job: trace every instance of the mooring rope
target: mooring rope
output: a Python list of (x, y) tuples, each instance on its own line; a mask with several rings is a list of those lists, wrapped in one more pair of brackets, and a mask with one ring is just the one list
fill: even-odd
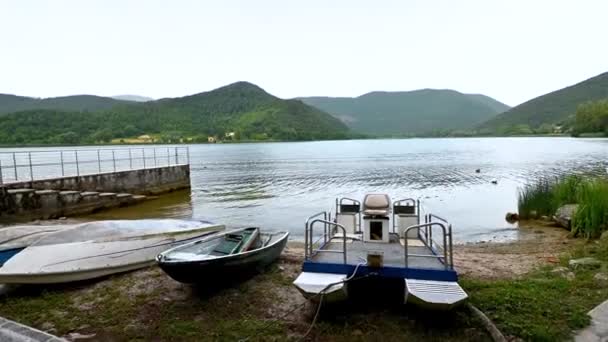
[(316, 295), (312, 297), (314, 298), (318, 295), (320, 295), (320, 299), (315, 315), (311, 324), (309, 328), (306, 333), (302, 336), (301, 341), (305, 340), (315, 326), (317, 320), (321, 310), (322, 305), (325, 292), (335, 285), (346, 283), (350, 281), (364, 278), (370, 276), (370, 273), (363, 276), (355, 278), (355, 276), (360, 266), (365, 265), (367, 262), (362, 262), (357, 264), (352, 275), (345, 279), (341, 281), (329, 284), (322, 290)]
[(481, 320), (484, 326), (488, 332), (491, 336), (494, 342), (506, 342), (507, 340), (497, 327), (493, 323), (483, 312), (468, 302), (466, 305), (469, 310)]
[[(311, 297), (306, 301), (299, 305), (295, 307), (281, 316), (277, 318), (268, 321), (268, 323), (261, 329), (265, 329), (273, 323), (284, 319), (296, 311), (302, 308), (310, 301), (315, 299), (320, 296), (319, 303), (315, 315), (311, 324), (307, 331), (300, 340), (304, 340), (310, 333), (315, 325), (319, 315), (325, 292), (333, 286), (348, 282), (365, 278), (370, 276), (374, 273), (371, 273), (355, 278), (355, 276), (360, 266), (367, 264), (363, 262), (356, 265), (355, 269), (352, 275), (342, 281), (331, 283), (326, 286), (318, 293)], [(239, 340), (239, 342), (246, 342), (252, 337), (250, 336)]]

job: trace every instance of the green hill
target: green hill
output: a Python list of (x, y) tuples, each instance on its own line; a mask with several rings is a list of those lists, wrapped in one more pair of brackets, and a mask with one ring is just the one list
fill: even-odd
[(273, 96), (253, 84), (242, 82), (238, 82), (212, 91), (179, 98), (164, 99), (142, 103), (132, 103), (115, 106), (108, 110), (88, 113), (46, 110), (36, 110), (13, 113), (0, 117), (0, 143), (5, 144), (87, 143), (106, 142), (116, 138), (136, 137), (141, 134), (158, 136), (161, 141), (174, 142), (185, 140), (206, 141), (208, 136), (222, 137), (229, 132), (235, 132), (236, 139), (271, 140), (299, 140), (344, 138), (349, 136), (348, 129), (343, 123), (324, 112), (309, 106), (297, 100), (283, 100)]
[(435, 131), (469, 129), (508, 109), (508, 106), (484, 95), (470, 95), (451, 90), (422, 89), (414, 91), (402, 92), (371, 92), (355, 98), (343, 97), (306, 97), (300, 99), (306, 103), (329, 113), (345, 122), (350, 128), (356, 131), (369, 134), (390, 135), (424, 134)]
[(111, 98), (91, 95), (78, 95), (40, 99), (6, 94), (0, 94), (0, 115), (14, 112), (23, 111), (43, 109), (65, 111), (75, 111), (90, 112), (109, 109), (114, 106), (128, 103), (128, 102)]
[(578, 105), (588, 101), (594, 101), (608, 98), (608, 72), (586, 80), (582, 82), (547, 94), (533, 99), (515, 107), (482, 124), (478, 127), (481, 133), (502, 133), (507, 132), (515, 126), (527, 126), (533, 129), (537, 128), (544, 124), (550, 125), (572, 121)]

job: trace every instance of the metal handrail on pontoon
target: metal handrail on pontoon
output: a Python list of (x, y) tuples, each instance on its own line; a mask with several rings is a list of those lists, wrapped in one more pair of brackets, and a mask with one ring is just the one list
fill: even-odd
[[(408, 259), (410, 256), (414, 257), (435, 258), (439, 259), (443, 258), (443, 262), (446, 270), (453, 268), (452, 250), (451, 241), (451, 225), (449, 225), (449, 232), (444, 223), (436, 222), (429, 222), (424, 224), (414, 225), (409, 227), (404, 230), (403, 235), (404, 240), (405, 238), (404, 249), (404, 257), (405, 267), (408, 268)], [(407, 234), (411, 229), (429, 228), (432, 230), (432, 226), (438, 226), (442, 229), (443, 233), (444, 246), (443, 249), (443, 256), (439, 255), (411, 254), (408, 253), (408, 247)], [(428, 247), (432, 250), (432, 246)], [(448, 240), (450, 244), (448, 247)], [(448, 236), (450, 236), (449, 240)]]
[[(417, 224), (420, 224), (420, 201), (412, 198), (408, 198), (404, 199), (401, 199), (393, 202), (392, 219), (392, 225), (393, 233), (397, 232), (396, 231), (397, 223), (396, 219), (396, 215), (400, 216), (413, 217), (417, 217)], [(397, 214), (395, 209), (401, 202), (412, 203), (413, 208), (414, 206), (415, 208), (415, 214)]]
[[(324, 211), (317, 213), (308, 217), (305, 223), (305, 258), (308, 259), (308, 257), (312, 255), (312, 244), (313, 246), (312, 240), (313, 236), (312, 235), (312, 229), (309, 228), (309, 222), (313, 219), (322, 215), (324, 220), (327, 221), (329, 217), (328, 218), (328, 213), (327, 211)], [(325, 232), (327, 228), (327, 223), (324, 227)], [(310, 243), (309, 245), (309, 241), (310, 239)]]
[(355, 199), (347, 198), (348, 197), (344, 197), (340, 198), (336, 198), (336, 206), (335, 211), (336, 215), (335, 219), (337, 220), (338, 216), (338, 214), (342, 214), (342, 205), (344, 200), (351, 201), (355, 206), (356, 204), (359, 208), (359, 209), (356, 213), (358, 217), (357, 221), (356, 219), (355, 227), (354, 227), (356, 232), (361, 232), (362, 217), (361, 212), (361, 202)]
[[(449, 255), (450, 259), (450, 264), (453, 265), (453, 244), (452, 225), (444, 218), (434, 214), (430, 213), (425, 216), (425, 223), (429, 223), (434, 222), (433, 219), (434, 218), (443, 222), (447, 226), (448, 234), (447, 238), (448, 238)], [(429, 235), (428, 242), (430, 248), (432, 248), (434, 242), (436, 244), (438, 243), (432, 239), (432, 229), (428, 230)]]
[[(338, 223), (326, 220), (320, 219), (315, 219), (306, 227), (310, 231), (308, 235), (312, 237), (313, 228), (316, 223), (323, 223), (327, 226), (333, 226), (342, 230), (343, 236), (343, 250), (316, 249), (316, 253), (343, 253), (343, 259), (345, 265), (347, 262), (346, 231), (345, 227)], [(306, 260), (312, 256), (312, 238), (310, 242), (310, 247), (311, 251), (310, 255), (306, 256)], [(331, 241), (331, 237), (328, 238), (327, 241)], [(327, 229), (325, 233), (327, 236)]]

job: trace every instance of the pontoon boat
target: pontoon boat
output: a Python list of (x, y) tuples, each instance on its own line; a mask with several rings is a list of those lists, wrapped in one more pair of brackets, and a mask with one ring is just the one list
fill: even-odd
[(305, 258), (301, 274), (293, 283), (305, 297), (312, 300), (336, 301), (349, 297), (349, 288), (358, 279), (365, 277), (387, 282), (402, 281), (404, 302), (414, 303), (433, 309), (449, 309), (463, 303), (467, 299), (467, 295), (457, 282), (459, 277), (453, 267), (452, 226), (445, 219), (433, 214), (421, 215), (420, 200), (409, 198), (392, 202), (387, 194), (367, 194), (362, 203), (356, 200), (347, 198), (336, 199), (335, 213), (321, 212), (308, 218), (305, 225)]

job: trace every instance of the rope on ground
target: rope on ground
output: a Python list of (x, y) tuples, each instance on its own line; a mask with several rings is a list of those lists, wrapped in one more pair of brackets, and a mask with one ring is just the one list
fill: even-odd
[(469, 310), (482, 321), (483, 325), (491, 336), (494, 342), (508, 342), (504, 336), (488, 317), (480, 310), (468, 302), (466, 305)]
[(316, 312), (312, 322), (309, 328), (306, 333), (302, 336), (301, 341), (305, 340), (307, 336), (311, 333), (315, 325), (321, 310), (322, 305), (324, 296), (326, 291), (332, 287), (339, 284), (346, 283), (350, 281), (359, 279), (364, 278), (370, 275), (370, 274), (355, 278), (359, 267), (366, 264), (366, 262), (362, 262), (357, 264), (354, 270), (352, 275), (341, 281), (329, 284), (322, 290), (316, 295), (311, 298), (312, 299), (320, 295), (320, 298)]
[[(329, 284), (318, 293), (303, 303), (295, 307), (280, 317), (275, 319), (270, 320), (261, 328), (264, 329), (268, 328), (271, 324), (283, 319), (290, 315), (297, 310), (302, 308), (306, 305), (308, 301), (315, 299), (316, 297), (320, 297), (319, 303), (313, 320), (309, 328), (306, 333), (302, 336), (301, 340), (303, 340), (309, 335), (317, 321), (321, 308), (325, 291), (326, 291), (333, 286), (340, 284), (345, 283), (349, 281), (361, 279), (369, 276), (372, 274), (367, 274), (360, 277), (354, 278), (360, 266), (364, 265), (365, 261), (361, 263), (357, 264), (352, 275), (345, 279), (341, 281)], [(240, 342), (244, 342), (248, 341), (251, 337), (246, 337), (238, 341)]]

